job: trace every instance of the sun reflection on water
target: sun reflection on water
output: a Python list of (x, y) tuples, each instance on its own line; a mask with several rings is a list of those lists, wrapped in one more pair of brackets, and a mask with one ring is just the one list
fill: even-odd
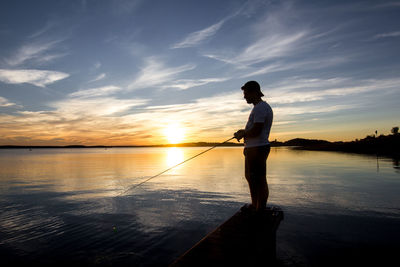
[(166, 163), (167, 167), (172, 167), (184, 161), (184, 153), (182, 148), (175, 147), (171, 147), (170, 149), (169, 147), (166, 156)]

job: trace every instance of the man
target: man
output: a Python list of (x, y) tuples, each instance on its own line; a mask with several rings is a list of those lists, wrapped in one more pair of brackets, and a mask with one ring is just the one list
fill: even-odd
[(266, 179), (266, 161), (270, 151), (269, 135), (273, 119), (273, 112), (269, 104), (262, 100), (261, 97), (264, 96), (260, 89), (260, 85), (255, 81), (249, 81), (243, 86), (241, 88), (244, 94), (244, 99), (250, 104), (254, 105), (247, 122), (245, 129), (238, 130), (234, 135), (234, 136), (239, 142), (243, 137), (245, 146), (244, 150), (245, 162), (245, 176), (249, 185), (252, 203), (250, 207), (257, 211), (265, 210), (267, 201), (269, 195), (269, 191)]

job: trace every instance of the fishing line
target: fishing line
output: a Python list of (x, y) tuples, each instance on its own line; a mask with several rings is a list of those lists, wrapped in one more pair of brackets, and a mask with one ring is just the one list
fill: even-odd
[(120, 194), (118, 195), (121, 195), (125, 193), (130, 190), (132, 190), (141, 185), (159, 176), (176, 167), (185, 163), (186, 162), (191, 160), (213, 149), (226, 143), (231, 140), (235, 138), (236, 137), (231, 137), (233, 138), (228, 139), (225, 141), (216, 145), (201, 152), (179, 163), (149, 178), (137, 184), (130, 187)]

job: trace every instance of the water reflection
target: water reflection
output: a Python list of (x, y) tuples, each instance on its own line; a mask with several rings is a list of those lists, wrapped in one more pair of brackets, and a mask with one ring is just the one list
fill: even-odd
[(399, 159), (398, 158), (394, 158), (393, 161), (393, 167), (396, 169), (400, 169)]
[[(184, 153), (182, 148), (175, 147), (172, 147), (168, 148), (166, 156), (166, 164), (169, 168), (178, 164), (184, 161)], [(179, 165), (178, 167), (175, 168), (179, 168)]]
[[(47, 190), (57, 192), (70, 192), (68, 198), (79, 198), (83, 199), (116, 196), (123, 190), (141, 182), (145, 179), (163, 171), (201, 152), (205, 148), (143, 148), (93, 149), (65, 149), (24, 151), (20, 150), (0, 150), (0, 192), (5, 193), (16, 190), (16, 193), (24, 191), (41, 191), (45, 186)], [(273, 148), (268, 159), (268, 182), (271, 187), (270, 201), (282, 205), (302, 206), (315, 208), (315, 205), (338, 205), (350, 209), (354, 208), (375, 209), (391, 207), (385, 203), (395, 203), (399, 201), (392, 189), (396, 187), (399, 161), (384, 160), (380, 161), (380, 172), (376, 173), (376, 157), (328, 152), (296, 151), (285, 148)], [(249, 202), (248, 187), (244, 177), (242, 148), (218, 148), (185, 163), (146, 183), (146, 188), (150, 190), (198, 190), (203, 192), (220, 193), (244, 202)], [(138, 188), (128, 194), (135, 194)], [(376, 194), (377, 189), (381, 191), (380, 195)]]
[[(192, 246), (204, 235), (226, 219), (244, 203), (250, 201), (247, 183), (243, 176), (243, 159), (242, 148), (217, 148), (174, 169), (125, 194), (118, 195), (121, 191), (134, 185), (201, 152), (205, 148), (138, 148), (96, 149), (17, 150), (0, 150), (0, 234), (0, 254), (18, 258), (20, 254), (31, 252), (35, 257), (44, 259), (54, 254), (54, 258), (87, 259), (94, 262), (100, 257), (117, 265), (119, 259), (126, 265), (139, 265), (151, 260), (156, 265), (167, 265), (170, 260)], [(299, 240), (311, 241), (318, 245), (321, 240), (335, 246), (340, 243), (344, 235), (354, 242), (370, 238), (370, 233), (375, 234), (376, 242), (384, 242), (397, 230), (400, 214), (400, 197), (398, 193), (400, 182), (398, 170), (399, 162), (390, 159), (380, 160), (380, 172), (376, 172), (376, 157), (329, 152), (297, 151), (286, 148), (273, 148), (268, 159), (268, 180), (270, 187), (270, 204), (280, 205), (285, 211), (285, 219), (279, 232), (286, 236), (280, 236), (278, 240), (287, 239), (289, 245), (298, 244), (305, 248), (310, 244), (301, 244)], [(354, 226), (351, 231), (341, 233), (343, 218)], [(317, 221), (320, 228), (317, 233), (312, 225)], [(359, 230), (356, 226), (365, 221), (365, 228)], [(302, 254), (315, 251), (311, 248), (302, 250)], [(184, 241), (186, 247), (179, 247)], [(308, 236), (319, 235), (313, 239)]]

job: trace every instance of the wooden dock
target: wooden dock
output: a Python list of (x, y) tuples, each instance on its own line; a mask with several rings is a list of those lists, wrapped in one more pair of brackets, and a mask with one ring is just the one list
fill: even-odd
[(276, 232), (283, 217), (283, 212), (280, 208), (274, 207), (268, 207), (264, 212), (258, 213), (252, 212), (245, 206), (224, 223), (201, 240), (194, 246), (182, 255), (174, 262), (170, 266), (176, 267), (185, 266), (274, 266), (276, 259)]

